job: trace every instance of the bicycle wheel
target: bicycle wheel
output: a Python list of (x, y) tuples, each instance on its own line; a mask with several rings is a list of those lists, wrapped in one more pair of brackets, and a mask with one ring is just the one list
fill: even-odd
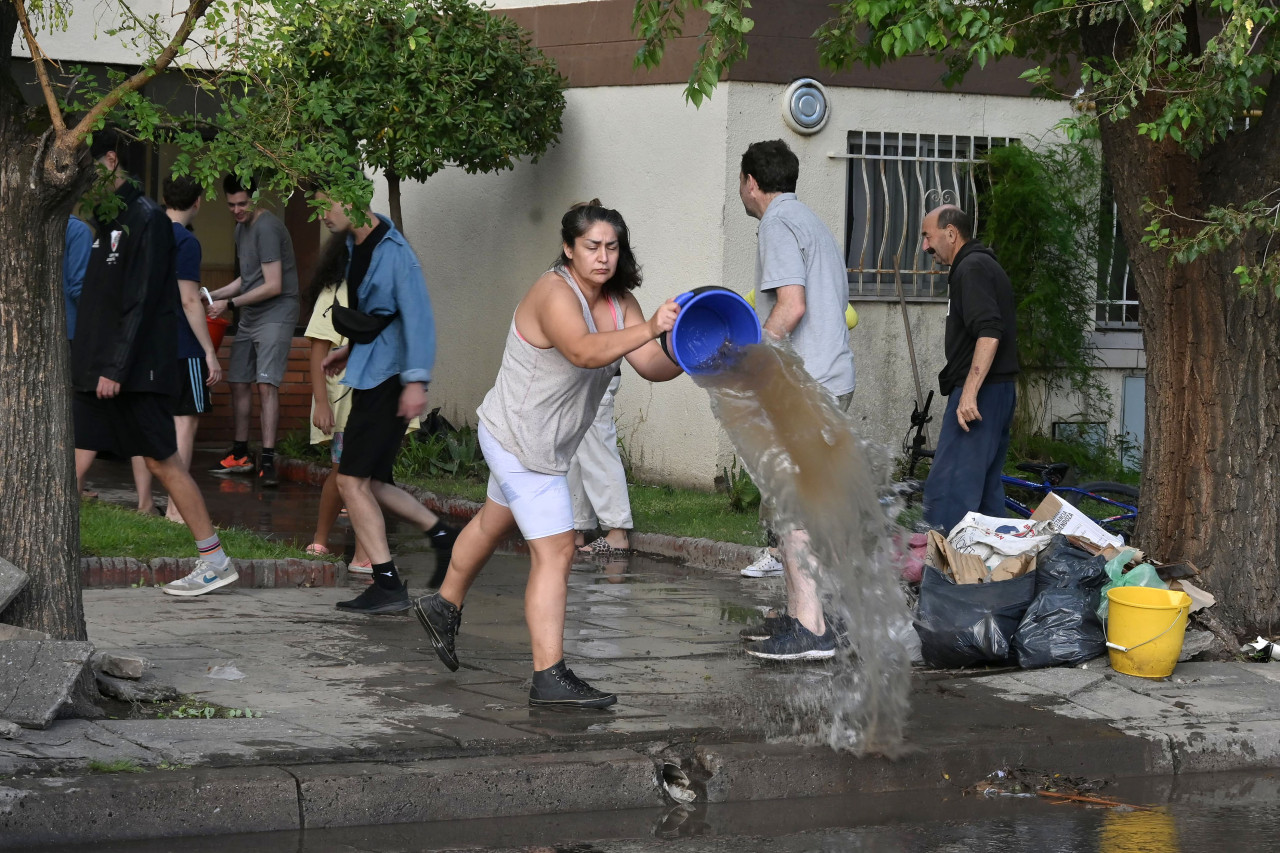
[[(1108, 532), (1122, 535), (1127, 543), (1131, 543), (1132, 536), (1136, 523), (1136, 509), (1139, 497), (1139, 489), (1125, 484), (1107, 481), (1099, 481), (1080, 484), (1073, 487), (1089, 494), (1077, 492), (1066, 492), (1062, 497), (1094, 519)], [(1135, 508), (1132, 512), (1107, 500)]]

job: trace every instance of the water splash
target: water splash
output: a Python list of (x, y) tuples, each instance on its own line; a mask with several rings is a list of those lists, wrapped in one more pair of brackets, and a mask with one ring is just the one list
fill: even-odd
[(783, 672), (786, 714), (780, 722), (787, 736), (858, 753), (873, 751), (894, 755), (900, 748), (909, 705), (911, 619), (894, 557), (896, 543), (881, 500), (889, 479), (890, 455), (857, 437), (851, 419), (837, 408), (829, 394), (806, 373), (799, 358), (788, 347), (762, 343), (725, 354), (718, 372), (692, 377), (710, 393), (712, 408), (772, 513), (771, 525), (815, 581), (826, 612), (845, 622), (849, 641), (829, 667)]

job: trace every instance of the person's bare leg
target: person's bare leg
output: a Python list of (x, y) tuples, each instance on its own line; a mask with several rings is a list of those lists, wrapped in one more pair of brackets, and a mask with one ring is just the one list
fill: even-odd
[(337, 479), (339, 490), (348, 510), (348, 514), (359, 541), (363, 545), (370, 560), (375, 564), (386, 563), (392, 559), (386, 537), (385, 520), (373, 490), (370, 479), (338, 474)]
[(548, 669), (563, 659), (563, 640), (566, 609), (568, 580), (574, 552), (573, 531), (565, 532), (527, 542), (531, 553), (531, 569), (525, 596), (525, 614), (532, 645), (533, 669), (537, 671)]
[(809, 538), (807, 532), (798, 530), (783, 535), (780, 549), (785, 578), (789, 614), (815, 635), (822, 636), (826, 630), (822, 608), (815, 581), (805, 567), (805, 560), (808, 555)]
[(331, 534), (332, 528), (342, 508), (343, 500), (338, 485), (337, 463), (335, 463), (326, 478), (323, 485), (319, 505), (316, 529), (313, 538), (313, 544), (326, 547)]
[(96, 457), (98, 451), (76, 448), (74, 453), (78, 491), (84, 493), (87, 473)]
[(155, 514), (154, 496), (152, 490), (152, 477), (144, 457), (134, 456), (130, 460), (137, 496), (137, 512), (146, 515)]
[[(174, 417), (176, 435), (177, 439), (177, 452), (183, 469), (189, 472), (193, 456), (195, 435), (197, 431), (199, 419), (197, 415), (179, 415)], [(177, 509), (175, 502), (170, 498), (165, 515), (169, 521), (181, 524), (185, 523)]]
[[(381, 507), (415, 525), (424, 532), (432, 528), (439, 521), (439, 517), (409, 493), (392, 484), (375, 481), (371, 481), (372, 494)], [(348, 502), (348, 513), (352, 511)], [(361, 532), (357, 527), (357, 536)]]
[(231, 392), (234, 432), (234, 440), (238, 442), (247, 442), (249, 438), (252, 395), (250, 383), (241, 383), (231, 382), (230, 386)]
[(262, 447), (275, 449), (279, 423), (279, 393), (277, 387), (268, 383), (258, 383), (257, 387), (259, 395), (261, 432)]
[(515, 527), (514, 517), (509, 509), (487, 498), (480, 510), (462, 530), (454, 544), (446, 577), (439, 589), (439, 594), (448, 602), (460, 609), (472, 584), (500, 543)]
[(182, 465), (178, 453), (174, 454), (164, 460), (146, 459), (147, 468), (154, 477), (159, 480), (177, 506), (195, 540), (199, 541), (211, 538), (215, 533), (203, 496), (190, 474)]

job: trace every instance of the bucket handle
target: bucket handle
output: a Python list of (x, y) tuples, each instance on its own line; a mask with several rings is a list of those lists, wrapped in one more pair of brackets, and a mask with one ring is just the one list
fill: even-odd
[(1178, 608), (1173, 623), (1158, 634), (1145, 641), (1129, 647), (1125, 647), (1110, 641), (1108, 636), (1105, 644), (1108, 648), (1127, 653), (1157, 640), (1174, 628), (1182, 617), (1182, 608)]

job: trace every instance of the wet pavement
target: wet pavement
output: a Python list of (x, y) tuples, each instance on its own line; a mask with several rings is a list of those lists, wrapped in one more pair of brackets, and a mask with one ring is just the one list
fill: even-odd
[[(997, 768), (1025, 766), (1062, 774), (1112, 778), (1280, 767), (1280, 664), (1181, 664), (1171, 680), (1145, 680), (1114, 674), (1101, 659), (1081, 667), (1034, 671), (915, 672), (906, 741), (892, 756), (842, 754), (818, 742), (821, 720), (790, 717), (785, 699), (834, 677), (834, 665), (764, 665), (742, 654), (737, 631), (783, 597), (781, 579), (756, 580), (636, 554), (613, 562), (580, 561), (571, 573), (566, 632), (566, 661), (584, 679), (620, 693), (620, 704), (602, 712), (529, 708), (530, 666), (522, 603), (529, 558), (500, 552), (481, 575), (466, 603), (457, 647), (463, 668), (450, 674), (411, 615), (366, 617), (333, 609), (359, 587), (231, 588), (193, 599), (175, 599), (152, 587), (85, 590), (88, 636), (98, 647), (140, 654), (152, 663), (146, 679), (176, 687), (197, 710), (211, 704), (243, 712), (239, 718), (66, 720), (1, 743), (0, 850), (42, 843), (293, 830), (279, 846), (239, 849), (354, 850), (430, 850), (464, 846), (466, 818), (481, 849), (519, 849), (571, 839), (621, 839), (604, 850), (652, 850), (653, 839), (708, 825), (687, 850), (812, 849), (1175, 850), (1179, 847), (1015, 846), (1012, 836), (1042, 837), (997, 817), (976, 835), (949, 825), (913, 828), (889, 847), (877, 848), (880, 830), (807, 832), (826, 823), (788, 824), (784, 815), (822, 813), (808, 798), (847, 797), (832, 814), (849, 811), (849, 796), (906, 791), (907, 824), (915, 804), (955, 801), (961, 790)], [(277, 535), (309, 536), (317, 489), (287, 483), (274, 491), (213, 477), (201, 479), (217, 522), (265, 527)], [(411, 530), (398, 546), (412, 592), (421, 592), (435, 558)], [(664, 764), (685, 771), (697, 806), (679, 814), (663, 781)], [(121, 499), (125, 489), (103, 465), (90, 478), (107, 500)], [(93, 773), (94, 763), (123, 760), (149, 773)], [(623, 821), (624, 829), (594, 834), (559, 827), (606, 825), (605, 813)], [(481, 828), (542, 827), (531, 836), (483, 834)], [(740, 840), (754, 836), (778, 836), (765, 845)], [(440, 830), (412, 829), (423, 820)]]

